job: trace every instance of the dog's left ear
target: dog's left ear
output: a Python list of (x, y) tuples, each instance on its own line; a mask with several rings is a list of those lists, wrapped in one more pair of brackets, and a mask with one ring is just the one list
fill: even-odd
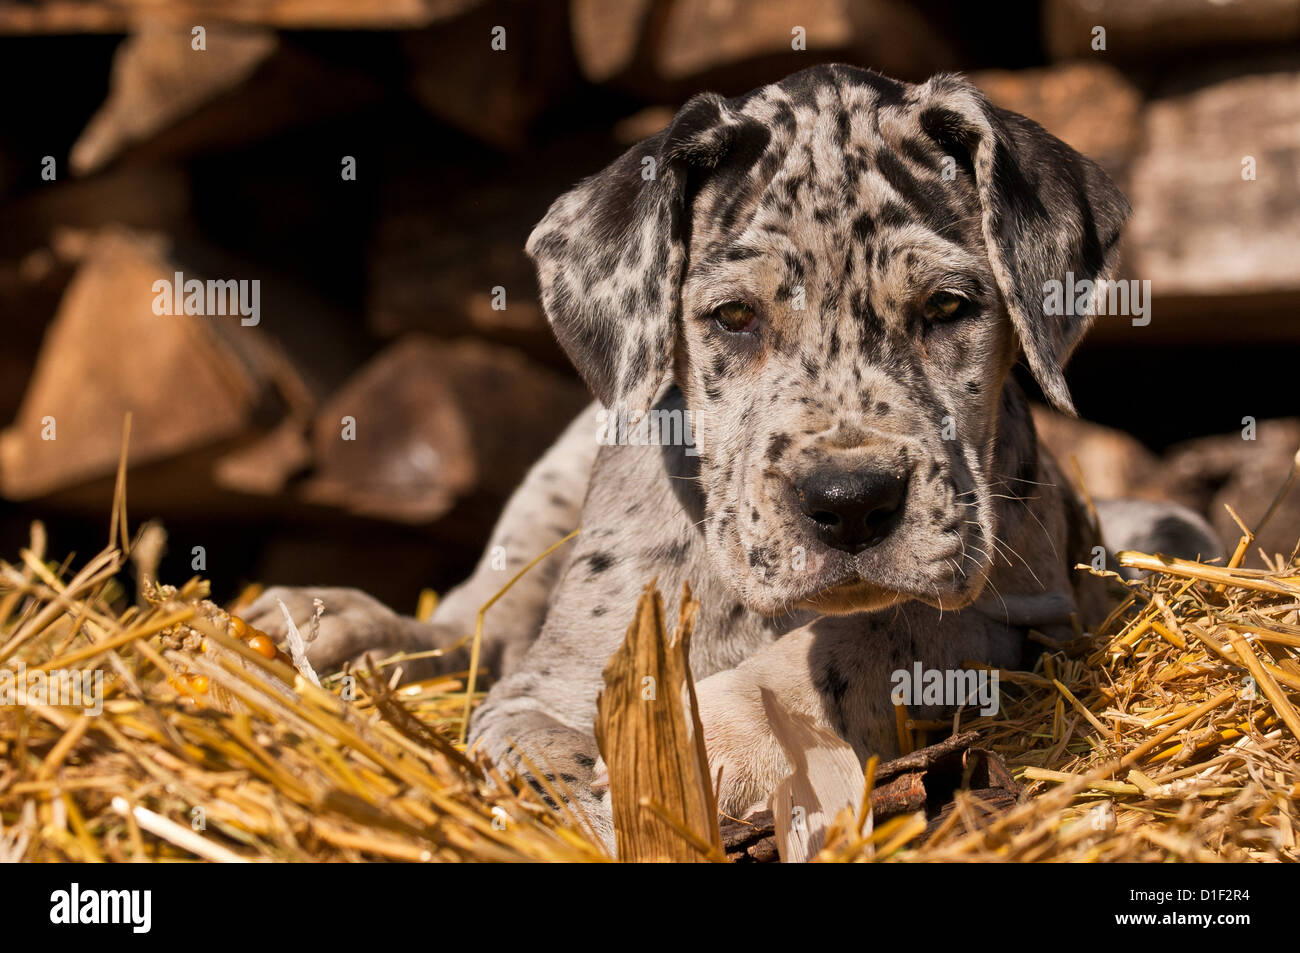
[(1063, 372), (1064, 365), (1091, 322), (1092, 314), (1050, 313), (1060, 309), (1048, 307), (1050, 281), (1066, 283), (1069, 272), (1076, 282), (1110, 279), (1117, 263), (1119, 232), (1131, 208), (1124, 196), (1100, 167), (1027, 118), (992, 105), (976, 87), (956, 76), (938, 76), (917, 88), (920, 123), (924, 131), (952, 154), (974, 175), (982, 209), (983, 232), (991, 264), (1028, 364), (1046, 397), (1061, 411), (1075, 413)]

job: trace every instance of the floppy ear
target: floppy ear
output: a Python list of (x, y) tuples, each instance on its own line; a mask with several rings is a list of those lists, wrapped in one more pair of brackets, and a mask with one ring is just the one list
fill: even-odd
[(979, 191), (983, 233), (991, 265), (1028, 364), (1046, 397), (1061, 411), (1075, 413), (1062, 368), (1092, 321), (1092, 314), (1047, 314), (1048, 281), (1064, 281), (1071, 272), (1076, 283), (1085, 279), (1094, 282), (1112, 277), (1117, 260), (1120, 229), (1130, 210), (1127, 200), (1101, 168), (1025, 117), (993, 106), (977, 88), (955, 76), (938, 76), (919, 87), (921, 127), (942, 145), (968, 161)]
[(558, 199), (530, 235), (526, 248), (537, 267), (543, 305), (556, 337), (599, 401), (609, 408), (620, 404), (630, 411), (647, 410), (670, 374), (690, 232), (689, 205), (707, 171), (717, 167), (745, 130), (752, 140), (757, 123), (732, 113), (719, 95), (702, 93), (684, 105), (668, 128), (629, 150), (612, 164)]

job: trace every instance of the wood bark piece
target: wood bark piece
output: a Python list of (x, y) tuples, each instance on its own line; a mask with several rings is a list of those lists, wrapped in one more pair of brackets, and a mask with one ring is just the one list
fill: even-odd
[(775, 826), (773, 814), (769, 809), (755, 813), (743, 819), (724, 817), (720, 820), (720, 833), (724, 849), (729, 860), (736, 862), (762, 862), (779, 859), (774, 832)]
[[(930, 819), (928, 830), (932, 829), (952, 812), (956, 791), (968, 791), (980, 806), (977, 815), (991, 816), (1016, 804), (1023, 791), (996, 753), (977, 747), (978, 732), (967, 731), (879, 765), (871, 798), (872, 816), (876, 824), (898, 815), (924, 810)], [(774, 814), (763, 810), (743, 819), (724, 818), (721, 823), (721, 834), (728, 859), (734, 862), (767, 862), (776, 860), (778, 839)]]
[(724, 857), (714, 795), (689, 663), (689, 643), (699, 606), (684, 585), (677, 628), (671, 637), (665, 635), (662, 600), (654, 581), (644, 591), (623, 645), (612, 655), (603, 672), (605, 687), (597, 700), (596, 738), (608, 769), (619, 860), (697, 862)]
[(884, 818), (904, 813), (910, 813), (925, 808), (927, 793), (924, 783), (925, 773), (918, 771), (911, 771), (899, 775), (888, 782), (873, 789), (872, 796), (872, 807), (877, 817)]
[[(969, 792), (978, 826), (982, 826), (999, 814), (1015, 806), (1023, 796), (1023, 788), (1014, 779), (1000, 757), (994, 752), (979, 747), (971, 747), (961, 752), (961, 790)], [(958, 791), (950, 791), (936, 814), (932, 810), (924, 836), (929, 836), (956, 808), (955, 798)]]

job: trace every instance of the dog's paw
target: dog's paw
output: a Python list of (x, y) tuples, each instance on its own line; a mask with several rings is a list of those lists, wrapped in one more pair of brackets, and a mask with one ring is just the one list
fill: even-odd
[(717, 799), (720, 812), (735, 817), (742, 817), (754, 810), (764, 808), (772, 792), (790, 771), (790, 766), (768, 722), (756, 687), (748, 684), (735, 670), (718, 673), (703, 680), (696, 687), (698, 707), (708, 759), (710, 778), (717, 786)]
[[(368, 651), (376, 660), (405, 647), (408, 640), (403, 618), (366, 593), (349, 588), (271, 587), (240, 614), (247, 623), (271, 636), (280, 645), (284, 647), (289, 625), (284, 612), (286, 608), (306, 644), (307, 656), (313, 667), (321, 673), (337, 670), (347, 661), (358, 662)], [(323, 608), (315, 640), (309, 642), (318, 601)]]
[(534, 790), (540, 800), (562, 815), (567, 815), (566, 807), (587, 823), (608, 853), (613, 857), (615, 849), (612, 810), (607, 792), (594, 786), (594, 769), (599, 757), (594, 738), (563, 725), (541, 712), (523, 711), (489, 725), (476, 739), (478, 745), (494, 760), (516, 774)]

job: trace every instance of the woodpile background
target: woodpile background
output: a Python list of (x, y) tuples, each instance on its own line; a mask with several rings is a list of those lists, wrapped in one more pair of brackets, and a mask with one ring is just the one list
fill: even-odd
[[(1066, 460), (1072, 453), (1095, 496), (1171, 494), (1207, 514), (1230, 545), (1238, 533), (1220, 504), (1229, 500), (1252, 526), (1285, 474), (1299, 439), (1294, 380), (1300, 306), (1300, 4), (1291, 0), (1123, 2), (1119, 0), (1047, 0), (990, 6), (946, 0), (535, 0), (171, 0), (0, 0), (0, 73), (6, 92), (0, 154), (0, 553), (18, 552), (38, 516), (61, 552), (101, 547), (124, 413), (133, 411), (132, 511), (162, 518), (170, 533), (160, 577), (185, 580), (199, 567), (222, 600), (248, 581), (356, 585), (409, 612), (421, 586), (444, 589), (468, 572), (508, 490), (587, 397), (547, 331), (523, 245), (529, 229), (556, 195), (665, 123), (685, 97), (706, 88), (733, 95), (819, 61), (842, 60), (915, 81), (937, 70), (966, 70), (997, 102), (1030, 115), (1111, 170), (1135, 204), (1123, 272), (1153, 285), (1151, 325), (1103, 319), (1071, 374), (1086, 425), (1042, 416), (1048, 440)], [(174, 276), (260, 281), (260, 321), (153, 314), (152, 281)], [(1293, 495), (1258, 544), (1267, 552), (1290, 552), (1300, 520), (1300, 496)], [(356, 420), (356, 441), (340, 439), (343, 417)], [(793, 27), (805, 28), (807, 50), (791, 50)], [(1106, 50), (1091, 48), (1095, 25), (1106, 27)], [(505, 28), (506, 50), (491, 49), (494, 27)], [(1255, 440), (1242, 440), (1245, 417), (1259, 423)]]

